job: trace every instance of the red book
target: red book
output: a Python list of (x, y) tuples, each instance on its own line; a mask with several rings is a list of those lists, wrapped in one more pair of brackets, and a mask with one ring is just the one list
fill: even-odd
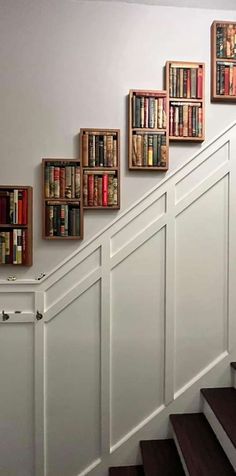
[(233, 95), (236, 95), (236, 66), (234, 66), (233, 69)]
[(61, 167), (60, 170), (60, 179), (59, 177), (60, 183), (60, 198), (65, 198), (65, 167)]
[(94, 204), (94, 176), (93, 174), (89, 174), (88, 177), (88, 206), (93, 206)]
[(226, 66), (224, 70), (224, 85), (225, 87), (224, 86), (225, 95), (229, 95), (229, 67)]
[(202, 98), (203, 86), (203, 74), (202, 67), (199, 67), (197, 73), (197, 98)]
[(23, 222), (23, 191), (18, 191), (18, 213), (17, 222), (18, 224), (22, 224)]
[(27, 190), (23, 190), (22, 193), (22, 224), (27, 224)]
[(103, 174), (102, 179), (102, 205), (104, 206), (108, 206), (108, 174)]

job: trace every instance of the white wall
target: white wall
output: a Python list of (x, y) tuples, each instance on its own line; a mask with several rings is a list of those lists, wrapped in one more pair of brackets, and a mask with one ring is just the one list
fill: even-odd
[[(236, 12), (163, 7), (111, 2), (97, 2), (69, 0), (0, 0), (0, 59), (1, 69), (0, 104), (1, 184), (28, 184), (34, 186), (34, 265), (31, 269), (1, 268), (0, 278), (4, 278), (13, 273), (18, 277), (34, 278), (40, 272), (48, 272), (64, 258), (80, 247), (82, 243), (58, 243), (41, 240), (41, 157), (75, 157), (78, 153), (78, 134), (80, 127), (112, 127), (121, 129), (121, 204), (123, 210), (135, 201), (162, 179), (163, 174), (153, 173), (127, 172), (127, 105), (126, 96), (130, 88), (163, 88), (163, 67), (167, 59), (206, 61), (206, 140), (213, 138), (236, 117), (234, 105), (214, 104), (209, 103), (210, 65), (210, 25), (214, 19), (236, 20)], [(117, 216), (117, 212), (89, 212), (85, 212), (85, 240), (91, 237)], [(170, 170), (175, 169), (199, 149), (202, 145), (170, 145)]]

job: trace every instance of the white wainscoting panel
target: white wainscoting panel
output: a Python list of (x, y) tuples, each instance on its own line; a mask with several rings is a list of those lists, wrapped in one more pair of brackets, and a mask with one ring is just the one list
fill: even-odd
[(175, 381), (175, 391), (177, 391), (227, 349), (228, 303), (227, 277), (228, 271), (228, 178), (227, 175), (204, 193), (194, 202), (177, 216), (176, 221), (176, 339), (175, 360), (176, 364)]
[(223, 165), (228, 162), (229, 158), (229, 143), (227, 140), (220, 148), (209, 156), (198, 166), (188, 174), (181, 180), (178, 183), (176, 187), (176, 198), (177, 202), (181, 200), (187, 194), (198, 186), (203, 180), (214, 172)]
[(111, 250), (112, 256), (125, 246), (128, 242), (133, 241), (135, 237), (139, 234), (148, 226), (153, 222), (159, 219), (166, 211), (166, 194), (164, 194), (157, 200), (156, 200), (148, 206), (145, 211), (143, 211), (139, 214), (134, 216), (134, 218), (126, 222), (125, 226), (119, 229), (119, 231), (112, 236), (111, 243)]
[(163, 403), (164, 395), (164, 295), (165, 273), (165, 229), (163, 228), (153, 236), (112, 270), (111, 285), (111, 377), (112, 381), (111, 408), (111, 445), (113, 446), (136, 426), (139, 424)]
[(0, 313), (1, 313), (3, 309), (5, 312), (14, 312), (15, 310), (27, 312), (34, 312), (34, 293), (20, 292), (1, 292), (0, 299)]
[(46, 458), (47, 476), (73, 476), (82, 472), (100, 457), (101, 434), (100, 393), (100, 283), (97, 282), (53, 319), (46, 324), (46, 337), (45, 341), (46, 353)]
[(101, 252), (99, 247), (76, 265), (66, 273), (64, 274), (63, 279), (59, 279), (53, 282), (49, 288), (47, 289), (45, 301), (45, 310), (47, 310), (60, 299), (70, 291), (73, 287), (77, 285), (81, 282), (90, 274), (97, 269), (101, 264)]
[(0, 436), (1, 440), (0, 447), (0, 476), (34, 476), (34, 424), (33, 420), (34, 404), (34, 357), (33, 353), (34, 341), (34, 326), (31, 324), (13, 324), (0, 327)]

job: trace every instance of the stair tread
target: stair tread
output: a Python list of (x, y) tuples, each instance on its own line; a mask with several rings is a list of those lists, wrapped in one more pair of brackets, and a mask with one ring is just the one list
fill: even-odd
[(170, 419), (183, 457), (190, 476), (231, 476), (235, 475), (233, 468), (230, 463), (203, 413), (196, 413), (194, 414), (178, 414), (170, 415)]
[(136, 465), (132, 466), (128, 466), (110, 467), (109, 470), (109, 476), (144, 476), (143, 466), (141, 465)]
[(141, 449), (145, 476), (184, 476), (184, 472), (176, 447), (173, 439), (166, 439), (164, 440), (148, 440), (140, 442)]
[(236, 371), (236, 362), (231, 362), (232, 369), (233, 367)]
[(201, 391), (204, 397), (210, 406), (234, 446), (236, 447), (236, 390), (233, 388), (208, 388), (206, 389), (202, 389)]

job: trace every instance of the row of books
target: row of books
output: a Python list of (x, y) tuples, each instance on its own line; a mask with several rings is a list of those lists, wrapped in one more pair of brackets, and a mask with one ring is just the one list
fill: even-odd
[(236, 95), (236, 64), (234, 63), (217, 62), (216, 75), (216, 93), (219, 95), (232, 95), (232, 96)]
[(170, 65), (169, 76), (169, 93), (170, 97), (175, 98), (185, 98), (190, 99), (202, 98), (203, 92), (203, 71), (201, 66), (197, 67), (194, 64), (187, 67), (178, 63), (174, 64), (173, 63)]
[(219, 23), (216, 27), (216, 54), (217, 58), (229, 58), (236, 59), (236, 24), (223, 24)]
[(137, 134), (133, 134), (132, 139), (132, 165), (135, 166), (166, 167), (167, 163), (167, 154), (166, 137), (164, 133), (154, 134), (150, 134), (141, 133)]
[(24, 264), (26, 251), (26, 230), (18, 229), (14, 229), (10, 231), (0, 231), (0, 264)]
[(170, 102), (170, 117), (169, 132), (170, 136), (189, 137), (202, 137), (203, 129), (202, 107), (202, 103), (193, 103)]
[(141, 94), (137, 94), (133, 94), (132, 101), (132, 128), (145, 128), (166, 129), (166, 97), (150, 96), (145, 95), (145, 93)]
[(82, 156), (83, 166), (94, 167), (118, 167), (118, 151), (117, 134), (109, 132), (101, 134), (84, 132), (82, 136)]
[(115, 171), (108, 171), (101, 173), (98, 171), (94, 172), (85, 170), (83, 178), (83, 202), (84, 206), (93, 207), (113, 207), (118, 205), (118, 179)]
[(46, 198), (70, 198), (68, 199), (76, 198), (80, 199), (80, 166), (75, 164), (67, 165), (63, 165), (60, 163), (54, 163), (53, 166), (50, 162), (46, 164), (45, 169), (44, 192)]
[(58, 236), (64, 237), (71, 236), (80, 236), (80, 207), (73, 204), (61, 204), (57, 202), (53, 202), (49, 201), (46, 206), (46, 214), (45, 218), (46, 228), (46, 236), (51, 236), (49, 237)]
[(13, 189), (15, 190), (0, 190), (0, 224), (27, 224), (27, 190)]

